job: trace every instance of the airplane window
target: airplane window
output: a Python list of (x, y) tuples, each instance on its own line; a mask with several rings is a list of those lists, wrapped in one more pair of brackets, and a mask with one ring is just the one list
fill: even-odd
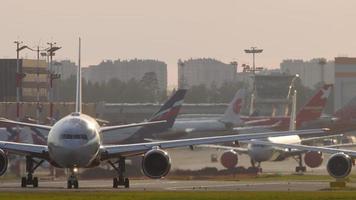
[(79, 136), (81, 136), (81, 139), (87, 140), (87, 138), (88, 140), (87, 135), (83, 134)]
[(62, 137), (62, 139), (79, 139), (88, 140), (87, 135), (85, 134), (63, 134)]

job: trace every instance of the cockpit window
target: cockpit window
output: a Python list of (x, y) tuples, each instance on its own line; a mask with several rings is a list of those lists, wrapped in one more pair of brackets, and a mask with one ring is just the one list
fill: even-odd
[(62, 139), (81, 139), (86, 140), (88, 139), (86, 134), (63, 134), (62, 137)]

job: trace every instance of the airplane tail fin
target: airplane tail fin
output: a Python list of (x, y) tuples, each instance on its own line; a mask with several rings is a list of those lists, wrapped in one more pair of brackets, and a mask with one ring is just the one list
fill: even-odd
[(150, 117), (149, 122), (156, 121), (166, 120), (168, 122), (167, 123), (163, 125), (167, 127), (167, 128), (171, 128), (173, 125), (178, 115), (184, 100), (185, 95), (187, 91), (186, 89), (179, 89), (167, 100), (159, 110)]
[(170, 128), (174, 125), (175, 120), (179, 113), (181, 107), (183, 103), (185, 95), (187, 91), (186, 89), (179, 89), (166, 101), (160, 109), (149, 118), (149, 122), (161, 121), (163, 120), (167, 121), (167, 123), (161, 124), (152, 124), (143, 126), (129, 139), (125, 141), (125, 143), (129, 143), (141, 141), (143, 142), (147, 138), (155, 138), (154, 134), (158, 133), (163, 132)]
[(340, 120), (349, 120), (356, 119), (356, 96), (355, 96), (345, 105), (341, 108), (336, 111), (333, 116)]
[(79, 38), (79, 44), (78, 61), (77, 79), (76, 90), (76, 97), (75, 112), (77, 113), (81, 113), (82, 111), (82, 87), (81, 70), (81, 38)]
[(331, 92), (332, 86), (334, 85), (330, 84), (326, 84), (321, 88), (320, 88), (316, 94), (300, 109), (296, 116), (296, 121), (297, 127), (304, 123), (304, 122), (318, 119), (321, 115), (323, 110), (324, 109), (328, 98)]
[(233, 124), (231, 125), (241, 124), (242, 122), (242, 120), (240, 118), (240, 112), (242, 108), (244, 97), (245, 99), (245, 89), (241, 89), (239, 90), (238, 90), (233, 99), (230, 103), (228, 107), (225, 111), (224, 115), (221, 117), (220, 121), (224, 123)]

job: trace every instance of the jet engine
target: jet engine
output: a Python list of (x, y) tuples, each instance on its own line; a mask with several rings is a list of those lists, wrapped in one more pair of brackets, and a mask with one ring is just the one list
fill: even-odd
[(0, 149), (0, 176), (2, 176), (7, 170), (8, 164), (8, 160), (7, 156), (4, 151)]
[(323, 154), (320, 152), (311, 151), (306, 153), (305, 153), (304, 157), (304, 161), (307, 166), (311, 168), (315, 168), (320, 167), (323, 161)]
[(333, 155), (329, 158), (326, 168), (327, 166), (327, 168), (329, 175), (335, 178), (343, 178), (347, 177), (350, 173), (352, 168), (352, 159), (347, 155), (343, 153), (337, 153)]
[(221, 155), (220, 160), (221, 163), (225, 168), (230, 169), (235, 168), (237, 166), (238, 162), (238, 156), (236, 152), (232, 150), (228, 150), (230, 151), (226, 151)]
[(155, 148), (145, 153), (142, 160), (142, 168), (143, 172), (146, 176), (150, 178), (157, 179), (161, 178), (168, 174), (170, 170), (171, 166), (171, 161), (169, 156), (167, 152), (162, 150), (158, 148)]

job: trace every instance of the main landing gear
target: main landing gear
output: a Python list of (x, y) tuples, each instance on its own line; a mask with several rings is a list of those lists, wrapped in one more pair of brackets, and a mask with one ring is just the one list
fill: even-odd
[(295, 169), (295, 172), (299, 173), (303, 173), (306, 172), (306, 167), (303, 165), (302, 154), (300, 154), (296, 156), (295, 159), (299, 164)]
[(252, 159), (250, 160), (251, 164), (251, 168), (250, 166), (248, 169), (249, 172), (259, 174), (257, 173), (262, 173), (261, 162), (258, 162), (256, 167), (256, 162)]
[[(129, 188), (129, 179), (124, 177), (124, 173), (126, 169), (125, 168), (125, 158), (119, 158), (119, 160), (117, 162), (113, 163), (113, 162), (109, 160), (108, 163), (117, 171), (118, 175), (118, 177), (113, 178), (113, 188), (118, 188), (118, 186), (124, 186), (125, 188)], [(117, 167), (116, 165), (117, 163)]]
[(68, 178), (67, 181), (67, 188), (70, 189), (75, 188), (76, 190), (79, 186), (77, 175), (77, 173), (76, 175), (78, 169), (76, 168), (72, 168), (71, 170), (70, 168), (71, 174)]
[(35, 160), (31, 157), (30, 156), (26, 156), (26, 168), (27, 176), (23, 177), (22, 176), (21, 183), (21, 187), (27, 187), (27, 185), (31, 185), (36, 188), (37, 186), (38, 188), (38, 178), (33, 176), (34, 171), (45, 161), (43, 160), (39, 161), (39, 162)]

